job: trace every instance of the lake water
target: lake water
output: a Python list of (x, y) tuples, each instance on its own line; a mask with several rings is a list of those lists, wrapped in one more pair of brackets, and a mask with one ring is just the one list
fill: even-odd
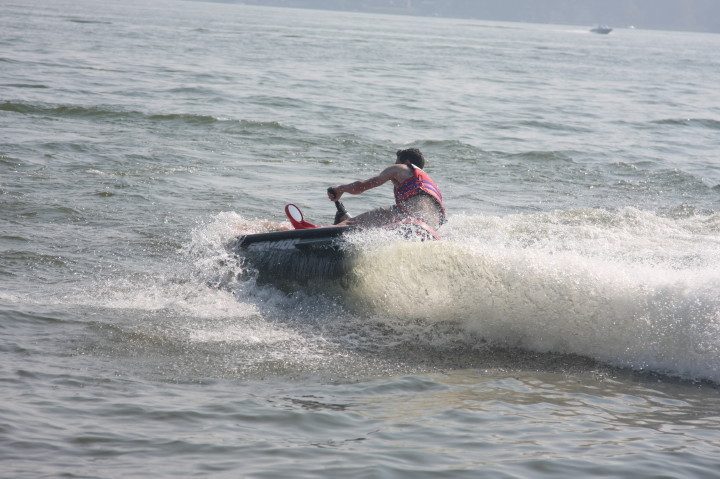
[[(720, 149), (720, 35), (616, 29), (608, 36), (589, 33), (589, 28), (282, 9), (180, 1), (0, 0), (0, 457), (2, 478), (95, 477), (401, 478), (720, 477)], [(257, 283), (225, 246), (238, 235), (267, 230), (269, 222), (284, 222), (283, 205), (296, 202), (312, 222), (330, 223), (335, 211), (325, 194), (326, 187), (372, 176), (394, 161), (395, 150), (418, 146), (429, 160), (426, 170), (441, 187), (450, 218), (436, 243), (398, 243), (370, 233), (357, 236), (356, 280), (339, 298), (302, 290), (289, 294)], [(385, 186), (343, 200), (352, 214), (392, 202), (391, 189)]]

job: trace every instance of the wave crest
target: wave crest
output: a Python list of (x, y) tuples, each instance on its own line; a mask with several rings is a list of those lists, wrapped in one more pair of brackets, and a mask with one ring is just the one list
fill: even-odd
[(355, 268), (347, 299), (352, 308), (395, 323), (399, 320), (411, 328), (418, 323), (454, 323), (461, 326), (469, 335), (497, 345), (517, 347), (538, 352), (579, 354), (617, 366), (651, 370), (684, 377), (720, 380), (720, 272), (720, 252), (717, 228), (718, 214), (677, 219), (659, 217), (650, 213), (629, 209), (615, 213), (598, 210), (579, 210), (540, 215), (520, 215), (506, 218), (486, 217), (453, 218), (445, 242), (415, 244), (397, 243), (367, 250)]

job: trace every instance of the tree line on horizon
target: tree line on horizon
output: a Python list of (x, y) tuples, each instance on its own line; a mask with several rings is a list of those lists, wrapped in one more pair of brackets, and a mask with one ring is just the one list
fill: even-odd
[(239, 3), (272, 6), (389, 13), (468, 18), (487, 20), (580, 25), (606, 24), (617, 27), (634, 26), (638, 28), (714, 32), (720, 33), (720, 0), (224, 0)]

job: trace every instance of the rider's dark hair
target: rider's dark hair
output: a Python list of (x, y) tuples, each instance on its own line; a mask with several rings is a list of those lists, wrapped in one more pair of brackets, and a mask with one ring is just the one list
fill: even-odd
[(419, 168), (424, 168), (425, 160), (423, 155), (418, 148), (410, 148), (409, 149), (399, 150), (396, 153), (397, 158), (402, 162), (408, 160), (415, 166)]

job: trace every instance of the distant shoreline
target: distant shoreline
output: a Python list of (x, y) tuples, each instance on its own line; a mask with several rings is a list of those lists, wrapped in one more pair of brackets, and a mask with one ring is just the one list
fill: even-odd
[(579, 0), (573, 9), (568, 10), (561, 0), (548, 0), (541, 5), (535, 2), (530, 3), (522, 0), (487, 0), (482, 3), (459, 5), (448, 0), (240, 0), (202, 0), (213, 2), (289, 8), (299, 8), (319, 10), (451, 18), (493, 21), (567, 25), (591, 27), (598, 24), (608, 25), (615, 29), (630, 28), (708, 33), (720, 33), (720, 1), (714, 6), (695, 0), (637, 0), (631, 4), (616, 6), (598, 5), (588, 0)]

